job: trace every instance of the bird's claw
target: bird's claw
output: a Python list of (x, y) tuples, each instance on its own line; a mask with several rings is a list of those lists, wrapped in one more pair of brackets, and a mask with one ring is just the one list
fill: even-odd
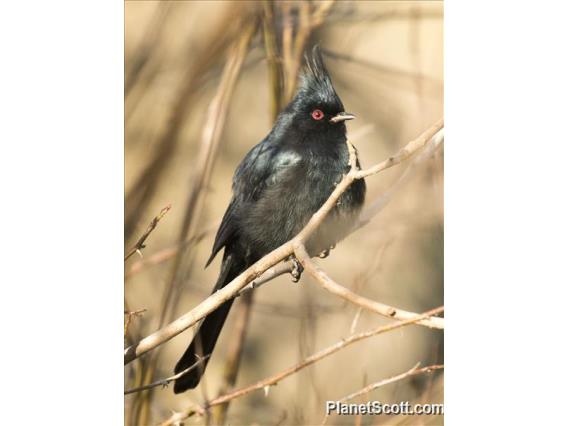
[(324, 250), (319, 254), (319, 258), (321, 258), (323, 259), (328, 257), (330, 253), (331, 250), (335, 248), (335, 245), (331, 245), (329, 248)]
[(302, 265), (295, 257), (291, 257), (290, 259), (293, 264), (293, 265), (292, 269), (290, 273), (292, 277), (292, 282), (296, 283), (300, 280), (301, 276), (302, 273), (304, 269)]

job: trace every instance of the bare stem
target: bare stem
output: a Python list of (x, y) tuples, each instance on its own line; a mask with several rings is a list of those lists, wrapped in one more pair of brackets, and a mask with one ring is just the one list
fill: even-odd
[[(360, 307), (387, 317), (399, 320), (406, 320), (417, 317), (417, 314), (392, 307), (366, 298), (359, 295), (340, 285), (334, 281), (311, 259), (303, 245), (299, 243), (294, 250), (296, 258), (301, 262), (307, 272), (315, 278), (317, 283), (321, 285), (326, 290)], [(417, 322), (420, 324), (431, 328), (444, 329), (444, 322), (442, 318), (433, 317)]]
[(124, 395), (135, 393), (150, 389), (159, 386), (166, 387), (173, 381), (179, 378), (192, 371), (205, 361), (209, 356), (209, 355), (203, 357), (189, 367), (178, 373), (167, 378), (158, 380), (152, 383), (145, 385), (129, 389), (124, 391)]
[(162, 209), (158, 215), (154, 217), (143, 234), (138, 240), (128, 254), (124, 258), (125, 261), (131, 257), (135, 253), (141, 253), (141, 250), (145, 247), (144, 243), (148, 237), (156, 227), (159, 222), (171, 208), (171, 205), (168, 205)]
[[(418, 368), (421, 363), (417, 363), (417, 364), (407, 371), (398, 375), (373, 383), (363, 388), (340, 399), (336, 402), (345, 402), (351, 400), (360, 396), (368, 393), (376, 389), (385, 385), (399, 381), (409, 377), (431, 372), (436, 370), (443, 369), (445, 365), (433, 365), (421, 368)], [(321, 424), (324, 425), (329, 417), (329, 414), (326, 414)]]
[(142, 315), (145, 311), (146, 313), (147, 309), (140, 309), (135, 311), (131, 311), (125, 310), (124, 315), (127, 317), (125, 322), (124, 329), (124, 337), (126, 338), (128, 333), (129, 327), (133, 318)]
[[(265, 379), (253, 384), (216, 398), (209, 402), (208, 406), (202, 409), (209, 408), (246, 395), (256, 390), (264, 389), (266, 393), (270, 387), (277, 384), (282, 380), (311, 365), (323, 359), (356, 342), (406, 326), (440, 313), (443, 311), (444, 307), (438, 307), (412, 319), (383, 326), (347, 337), (328, 347), (306, 358), (301, 362)], [(162, 425), (173, 425), (175, 420), (183, 419), (195, 414), (196, 410), (192, 407), (185, 412), (177, 413), (169, 419), (162, 423)]]

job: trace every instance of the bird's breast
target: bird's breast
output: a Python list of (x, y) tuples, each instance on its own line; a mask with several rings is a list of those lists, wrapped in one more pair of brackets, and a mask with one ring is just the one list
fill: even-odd
[[(346, 158), (340, 155), (303, 156), (302, 161), (294, 163), (265, 189), (260, 197), (248, 206), (243, 213), (241, 236), (249, 246), (254, 247), (258, 256), (263, 256), (291, 239), (300, 232), (310, 219), (321, 207), (329, 197), (341, 179), (346, 170)], [(320, 227), (319, 235), (329, 234), (332, 228), (341, 229), (341, 222), (351, 221), (349, 216), (358, 212), (362, 200), (352, 186), (346, 191), (335, 209)], [(321, 239), (328, 245), (333, 243), (340, 236), (334, 235)]]

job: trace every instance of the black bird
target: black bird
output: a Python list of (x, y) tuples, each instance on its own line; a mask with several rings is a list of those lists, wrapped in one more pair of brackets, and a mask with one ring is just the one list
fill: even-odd
[[(334, 89), (317, 45), (306, 62), (300, 87), (295, 97), (279, 115), (273, 128), (267, 136), (246, 155), (234, 174), (232, 187), (233, 195), (217, 233), (208, 265), (223, 247), (224, 253), (220, 274), (213, 292), (222, 288), (259, 259), (294, 237), (328, 198), (343, 175), (349, 170), (345, 120), (354, 119), (353, 115), (345, 112), (343, 104)], [(345, 236), (357, 217), (364, 201), (366, 187), (364, 180), (356, 180), (347, 190), (319, 228), (306, 243), (306, 249), (313, 256), (326, 251)], [(226, 302), (205, 318), (189, 346), (175, 367), (176, 374), (191, 366), (201, 357), (211, 355), (233, 301)], [(173, 392), (180, 393), (197, 386), (208, 362), (209, 357), (196, 368), (176, 380)]]

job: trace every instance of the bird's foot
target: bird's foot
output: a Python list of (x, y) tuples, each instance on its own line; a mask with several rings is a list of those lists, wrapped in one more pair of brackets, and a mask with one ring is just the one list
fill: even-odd
[(335, 245), (333, 245), (328, 248), (328, 249), (323, 250), (318, 256), (318, 257), (323, 259), (328, 257), (330, 253), (331, 250), (335, 248)]
[(290, 259), (293, 265), (292, 269), (290, 273), (292, 277), (292, 282), (296, 283), (300, 280), (301, 276), (302, 273), (304, 269), (301, 263), (297, 260), (295, 256), (291, 256)]

